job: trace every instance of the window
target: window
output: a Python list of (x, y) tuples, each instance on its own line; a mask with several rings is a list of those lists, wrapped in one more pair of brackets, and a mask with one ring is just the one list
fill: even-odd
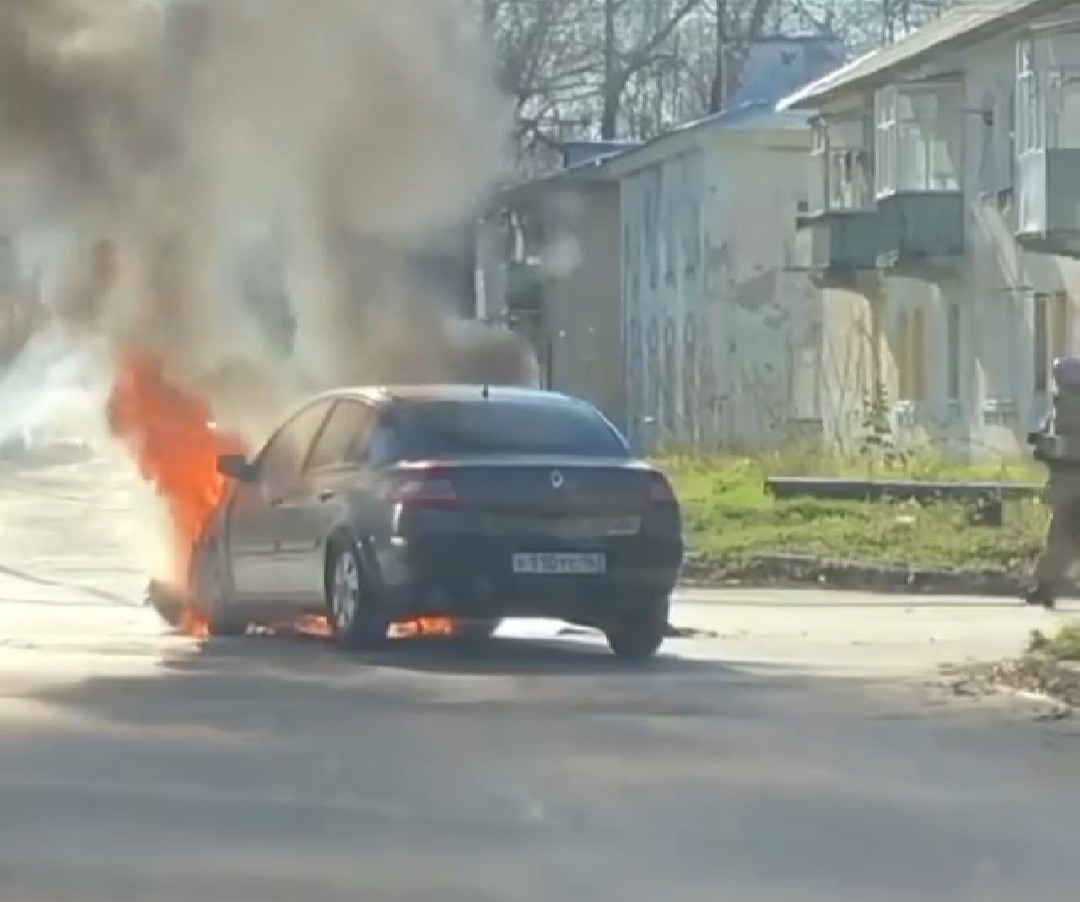
[(1051, 363), (1049, 309), (1049, 300), (1047, 295), (1039, 293), (1034, 296), (1033, 322), (1033, 375), (1034, 393), (1039, 394), (1047, 394), (1049, 390)]
[(312, 443), (326, 419), (332, 402), (321, 401), (301, 410), (272, 436), (259, 456), (257, 465), (259, 481), (270, 488), (282, 490), (288, 487), (299, 475)]
[(1053, 297), (1052, 339), (1052, 359), (1056, 360), (1069, 354), (1070, 340), (1070, 304), (1069, 295), (1064, 291), (1057, 291)]
[(1067, 292), (1059, 291), (1053, 294), (1039, 293), (1034, 296), (1033, 311), (1033, 384), (1035, 394), (1049, 394), (1051, 386), (1053, 361), (1069, 354), (1070, 310), (1070, 300)]
[(406, 459), (419, 459), (439, 455), (487, 455), (494, 454), (567, 455), (591, 457), (629, 457), (628, 448), (621, 436), (595, 409), (579, 403), (547, 401), (479, 399), (475, 401), (434, 401), (409, 404), (396, 421), (402, 441), (402, 456)]
[(902, 191), (953, 191), (959, 188), (959, 168), (954, 156), (962, 142), (962, 119), (953, 107), (960, 105), (960, 87), (949, 83), (905, 88), (898, 92), (895, 123), (896, 135), (897, 170), (896, 189)]
[(1015, 186), (1016, 176), (1015, 170), (1018, 151), (1016, 128), (1016, 90), (1014, 85), (1001, 86), (993, 99), (993, 119), (986, 131), (986, 137), (989, 147), (984, 156), (987, 162), (982, 186), (985, 191), (1003, 191)]
[(1033, 38), (1026, 38), (1017, 45), (1017, 89), (1016, 94), (1017, 128), (1017, 149), (1020, 154), (1043, 149), (1045, 145), (1044, 127), (1045, 123), (1040, 79), (1035, 62), (1035, 46)]
[(923, 401), (926, 396), (926, 375), (925, 344), (926, 340), (925, 313), (922, 309), (917, 308), (900, 313), (898, 320), (898, 340), (895, 354), (898, 380), (898, 401)]
[(1046, 146), (1053, 148), (1080, 149), (1080, 66), (1054, 68), (1046, 74), (1044, 119)]
[(867, 122), (864, 117), (855, 115), (833, 116), (820, 122), (815, 140), (817, 165), (821, 180), (821, 197), (815, 199), (819, 204), (819, 209), (836, 210), (867, 210), (873, 207), (872, 179), (870, 155), (867, 151)]
[(367, 448), (367, 441), (376, 418), (374, 412), (358, 401), (338, 401), (314, 447), (308, 465), (309, 469), (339, 466), (363, 461)]
[(823, 122), (816, 122), (812, 129), (812, 174), (807, 209), (815, 213), (823, 211), (828, 208), (827, 198), (829, 193), (828, 134), (827, 129)]
[(897, 163), (898, 136), (897, 131), (897, 92), (895, 87), (886, 87), (877, 92), (875, 99), (875, 190), (878, 197), (896, 191), (898, 178)]
[(400, 437), (395, 429), (385, 424), (379, 424), (374, 429), (368, 449), (367, 456), (368, 463), (374, 467), (384, 466), (402, 459), (402, 445)]
[(961, 396), (961, 313), (959, 304), (951, 303), (947, 307), (946, 338), (947, 370), (947, 398), (951, 401), (959, 401)]

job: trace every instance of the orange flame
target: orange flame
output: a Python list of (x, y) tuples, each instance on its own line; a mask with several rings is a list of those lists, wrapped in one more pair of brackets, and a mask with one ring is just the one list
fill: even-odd
[[(134, 457), (142, 477), (153, 484), (168, 506), (175, 542), (170, 583), (186, 602), (180, 625), (181, 631), (195, 638), (209, 637), (209, 619), (192, 590), (191, 572), (192, 556), (227, 488), (227, 480), (217, 470), (217, 456), (228, 453), (245, 453), (241, 440), (212, 427), (210, 406), (198, 397), (168, 382), (158, 358), (145, 353), (127, 352), (119, 359), (107, 411), (108, 421), (113, 434), (123, 440)], [(452, 635), (457, 624), (451, 617), (419, 617), (396, 625), (398, 636)], [(302, 631), (324, 636), (332, 632), (325, 617), (304, 617), (295, 625)]]
[(206, 615), (191, 594), (191, 573), (192, 553), (225, 491), (226, 480), (217, 470), (216, 461), (219, 454), (241, 451), (237, 439), (218, 432), (212, 427), (210, 406), (201, 399), (167, 382), (158, 359), (149, 354), (128, 352), (119, 359), (107, 413), (111, 431), (125, 442), (135, 459), (142, 477), (154, 484), (168, 506), (176, 544), (173, 555), (172, 584), (188, 601), (181, 627), (189, 635), (204, 637), (209, 633)]
[(418, 617), (398, 623), (396, 627), (398, 635), (405, 637), (436, 636), (450, 636), (454, 634), (458, 623), (453, 617), (430, 615)]

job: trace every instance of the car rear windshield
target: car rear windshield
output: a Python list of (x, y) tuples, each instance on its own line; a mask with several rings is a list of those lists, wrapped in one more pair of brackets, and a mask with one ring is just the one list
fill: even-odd
[(434, 401), (411, 405), (407, 416), (402, 417), (401, 432), (406, 456), (413, 459), (436, 455), (490, 455), (494, 454), (559, 455), (593, 457), (628, 457), (630, 452), (620, 435), (592, 408), (580, 404), (549, 402), (540, 403), (512, 400), (481, 400), (474, 401)]

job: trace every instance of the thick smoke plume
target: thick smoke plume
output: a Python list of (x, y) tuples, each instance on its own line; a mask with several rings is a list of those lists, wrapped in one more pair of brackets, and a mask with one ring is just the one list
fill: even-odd
[(299, 393), (350, 382), (479, 378), (513, 382), (530, 376), (528, 355), (507, 335), (493, 335), (465, 345), (435, 299), (415, 295), (407, 275), (408, 255), (434, 231), (466, 220), (499, 174), (508, 116), (491, 80), (486, 52), (466, 0), (3, 0), (0, 4), (0, 202), (7, 222), (63, 235), (48, 302), (66, 341), (145, 350), (161, 357), (171, 380), (210, 399), (217, 419), (257, 440)]

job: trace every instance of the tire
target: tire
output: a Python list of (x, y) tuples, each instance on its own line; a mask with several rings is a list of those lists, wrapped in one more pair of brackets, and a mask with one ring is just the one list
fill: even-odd
[(155, 610), (159, 617), (172, 629), (178, 629), (181, 624), (183, 608), (180, 598), (165, 585), (155, 580), (151, 580), (144, 593), (144, 602)]
[[(205, 547), (199, 545), (193, 554), (190, 575), (196, 598), (204, 599), (209, 635), (216, 637), (244, 636), (249, 624), (245, 619), (238, 619), (228, 616), (227, 599), (223, 598), (219, 580), (208, 568)], [(181, 629), (186, 602), (182, 595), (159, 581), (151, 580), (145, 594), (146, 603), (152, 606), (165, 623), (173, 629)]]
[[(184, 601), (181, 595), (163, 583), (152, 579), (145, 592), (144, 600), (171, 629), (180, 629), (183, 620)], [(211, 616), (208, 626), (210, 635), (216, 637), (227, 637), (245, 635), (248, 625), (246, 621), (242, 622), (223, 618), (219, 616)]]
[(245, 635), (249, 625), (247, 619), (238, 617), (230, 613), (228, 600), (221, 584), (220, 574), (211, 568), (211, 562), (207, 560), (205, 546), (197, 551), (193, 563), (194, 570), (192, 580), (195, 586), (196, 597), (205, 600), (205, 605), (209, 620), (209, 630), (211, 635), (217, 637), (232, 637)]
[(385, 644), (388, 638), (391, 621), (379, 607), (376, 596), (366, 575), (361, 555), (355, 542), (351, 540), (336, 540), (330, 548), (326, 577), (326, 602), (332, 634), (340, 646), (349, 650), (373, 649)]
[(611, 650), (621, 659), (633, 662), (641, 662), (653, 658), (661, 646), (667, 633), (670, 602), (668, 596), (658, 599), (648, 599), (629, 607), (605, 626), (604, 632)]

